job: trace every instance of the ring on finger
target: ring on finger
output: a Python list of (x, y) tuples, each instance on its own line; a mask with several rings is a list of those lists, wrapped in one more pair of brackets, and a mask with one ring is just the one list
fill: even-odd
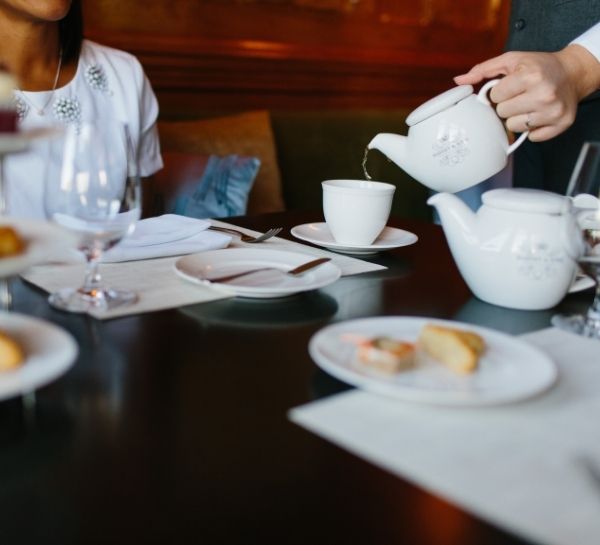
[(525, 123), (525, 126), (530, 130), (535, 128), (531, 120), (531, 113), (528, 113), (527, 116)]

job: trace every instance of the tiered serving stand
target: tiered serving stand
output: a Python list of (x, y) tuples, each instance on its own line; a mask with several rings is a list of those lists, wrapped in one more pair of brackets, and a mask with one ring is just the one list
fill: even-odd
[(27, 151), (35, 139), (51, 137), (56, 134), (56, 129), (38, 129), (16, 133), (8, 133), (0, 134), (0, 226), (12, 226), (26, 242), (26, 247), (23, 253), (13, 256), (0, 258), (0, 330), (6, 332), (17, 340), (24, 348), (26, 359), (22, 366), (13, 371), (0, 372), (0, 401), (13, 397), (23, 396), (25, 406), (35, 403), (35, 390), (57, 378), (73, 365), (78, 352), (77, 343), (71, 335), (61, 328), (49, 322), (10, 311), (11, 303), (9, 280), (30, 268), (45, 261), (53, 252), (73, 245), (73, 239), (69, 234), (43, 220), (31, 220), (12, 218), (7, 215), (7, 194), (4, 168), (5, 158), (9, 155)]

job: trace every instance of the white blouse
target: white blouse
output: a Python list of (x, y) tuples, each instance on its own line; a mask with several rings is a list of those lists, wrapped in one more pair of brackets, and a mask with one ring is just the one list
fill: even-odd
[[(68, 84), (54, 91), (32, 92), (14, 91), (22, 130), (61, 124), (76, 124), (102, 118), (112, 118), (128, 124), (134, 145), (138, 145), (140, 172), (142, 176), (149, 176), (163, 167), (156, 123), (158, 112), (158, 102), (138, 60), (131, 54), (89, 41), (84, 39), (75, 76)], [(8, 156), (5, 160), (5, 171), (8, 212), (11, 216), (38, 218), (45, 218), (43, 203), (44, 166), (41, 158), (35, 155), (35, 146), (31, 152)]]

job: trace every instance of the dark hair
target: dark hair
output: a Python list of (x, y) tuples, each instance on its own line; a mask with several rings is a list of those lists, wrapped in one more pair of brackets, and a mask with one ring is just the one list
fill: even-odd
[(69, 12), (63, 19), (59, 21), (59, 39), (62, 50), (63, 61), (67, 62), (78, 59), (80, 53), (83, 36), (83, 20), (81, 4), (81, 0), (73, 0)]

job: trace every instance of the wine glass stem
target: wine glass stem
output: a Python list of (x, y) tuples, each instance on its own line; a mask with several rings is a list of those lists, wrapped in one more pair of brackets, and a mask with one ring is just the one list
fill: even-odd
[(82, 292), (92, 297), (96, 297), (100, 291), (101, 276), (98, 271), (98, 261), (94, 258), (88, 258), (86, 265), (86, 270), (83, 285), (80, 290)]
[(593, 301), (586, 314), (585, 329), (588, 335), (592, 333), (596, 336), (600, 335), (600, 279), (597, 279), (595, 296)]
[(4, 154), (0, 153), (0, 215), (6, 214), (7, 210), (7, 197), (6, 193), (7, 191), (5, 181), (5, 175)]
[(12, 296), (10, 288), (9, 279), (5, 278), (0, 280), (0, 310), (5, 311), (10, 311), (12, 306)]

